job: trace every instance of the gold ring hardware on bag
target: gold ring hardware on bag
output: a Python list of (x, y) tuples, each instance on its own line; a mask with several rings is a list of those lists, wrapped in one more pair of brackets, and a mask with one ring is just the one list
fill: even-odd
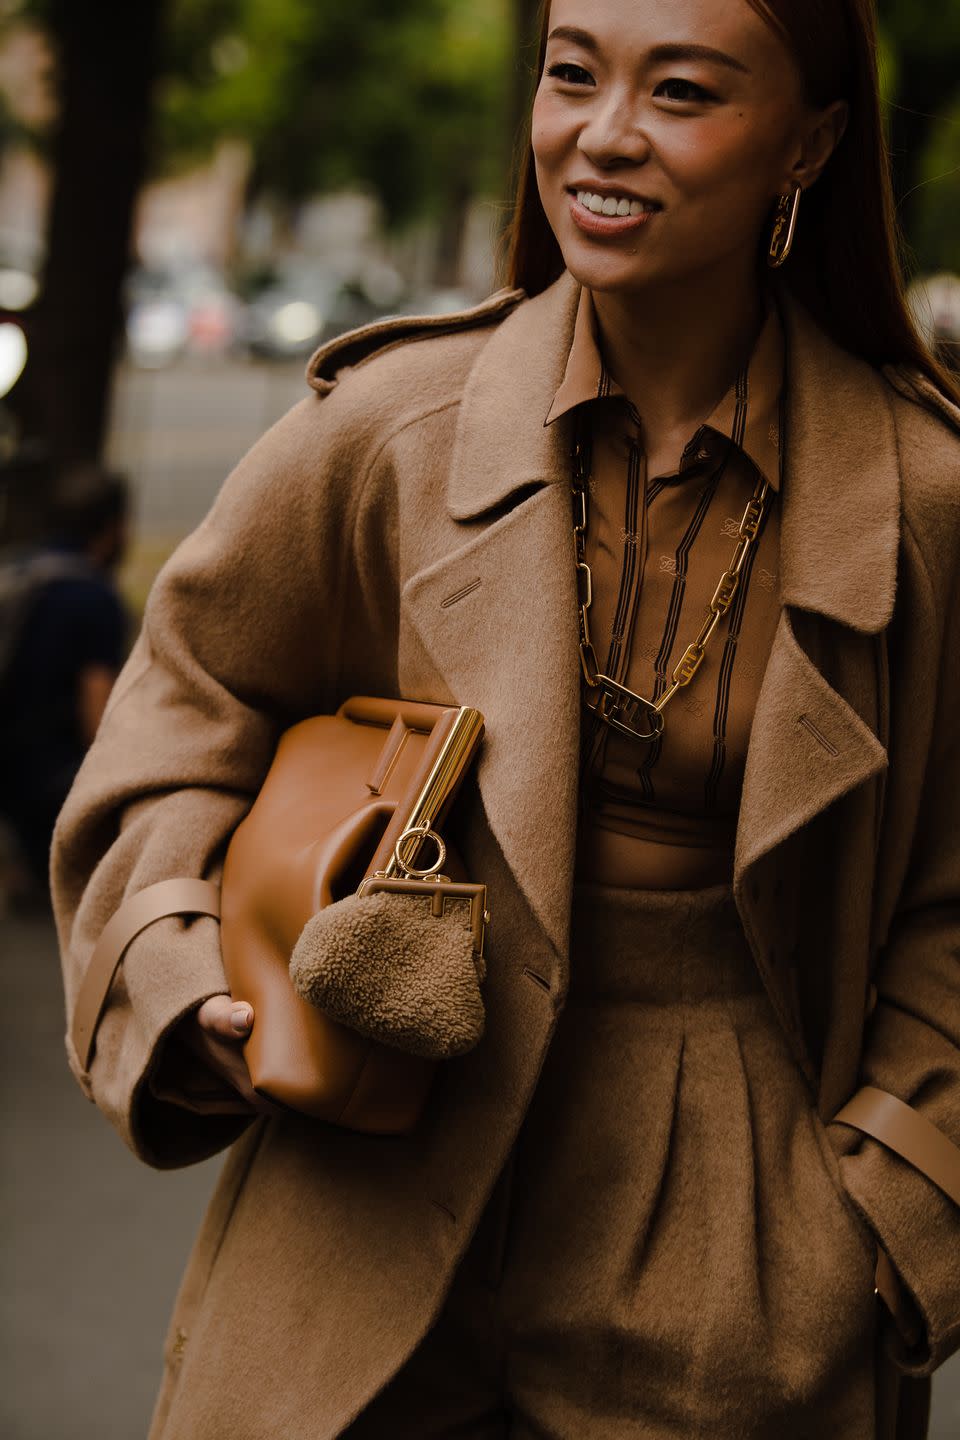
[[(446, 846), (441, 836), (434, 831), (425, 821), (419, 825), (408, 827), (398, 839), (394, 847), (394, 858), (399, 869), (407, 876), (426, 878), (441, 870), (446, 856)], [(417, 836), (423, 839), (432, 838), (438, 848), (438, 856), (433, 865), (425, 868), (415, 868), (404, 861), (400, 853), (400, 847), (409, 836)]]

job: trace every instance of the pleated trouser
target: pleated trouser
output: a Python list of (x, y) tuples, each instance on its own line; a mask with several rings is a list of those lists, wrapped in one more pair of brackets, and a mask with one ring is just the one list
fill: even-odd
[(875, 1242), (842, 1186), (831, 1145), (759, 977), (727, 885), (692, 891), (633, 891), (578, 880), (573, 895), (570, 991), (521, 1131), (454, 1278), (442, 1312), (409, 1361), (344, 1433), (353, 1440), (453, 1440), (633, 1440), (795, 1440), (873, 1440), (877, 1300), (873, 1291)]

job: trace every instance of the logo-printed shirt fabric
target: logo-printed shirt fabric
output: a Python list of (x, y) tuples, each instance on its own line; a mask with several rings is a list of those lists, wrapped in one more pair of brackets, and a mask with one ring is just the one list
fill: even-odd
[(723, 399), (687, 441), (673, 473), (648, 475), (641, 412), (607, 369), (591, 291), (582, 288), (565, 375), (544, 424), (577, 409), (590, 443), (591, 471), (585, 556), (593, 577), (590, 631), (601, 671), (647, 698), (657, 699), (670, 684), (674, 667), (701, 627), (719, 579), (732, 561), (741, 517), (761, 474), (770, 482), (765, 518), (730, 609), (715, 631), (696, 676), (665, 706), (663, 735), (651, 744), (617, 733), (583, 708), (577, 877), (637, 888), (691, 888), (729, 880), (745, 758), (755, 704), (779, 615), (779, 496), (782, 474), (783, 331), (772, 290), (765, 295), (766, 314), (752, 354)]

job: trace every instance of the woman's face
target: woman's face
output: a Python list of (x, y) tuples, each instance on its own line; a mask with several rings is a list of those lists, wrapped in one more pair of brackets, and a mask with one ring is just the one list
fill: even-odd
[[(641, 290), (653, 281), (679, 280), (705, 270), (742, 273), (744, 260), (755, 258), (762, 234), (767, 235), (775, 197), (790, 190), (792, 175), (807, 186), (821, 169), (838, 138), (836, 105), (821, 113), (806, 109), (799, 73), (784, 43), (745, 0), (552, 0), (545, 63), (533, 106), (532, 141), (540, 199), (568, 268), (581, 283), (597, 290)], [(602, 201), (619, 200), (617, 218), (593, 214)], [(577, 191), (597, 195), (586, 208)], [(634, 213), (649, 200), (655, 208), (639, 216)]]

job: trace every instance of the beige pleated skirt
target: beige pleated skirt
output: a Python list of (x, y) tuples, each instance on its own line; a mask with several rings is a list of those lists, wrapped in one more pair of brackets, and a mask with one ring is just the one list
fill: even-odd
[(876, 1323), (873, 1235), (843, 1190), (830, 1142), (766, 997), (727, 885), (692, 891), (626, 891), (590, 881), (575, 884), (569, 994), (521, 1131), (454, 1279), (440, 1317), (405, 1366), (344, 1434), (397, 1440), (504, 1440), (695, 1440), (874, 1440)]

